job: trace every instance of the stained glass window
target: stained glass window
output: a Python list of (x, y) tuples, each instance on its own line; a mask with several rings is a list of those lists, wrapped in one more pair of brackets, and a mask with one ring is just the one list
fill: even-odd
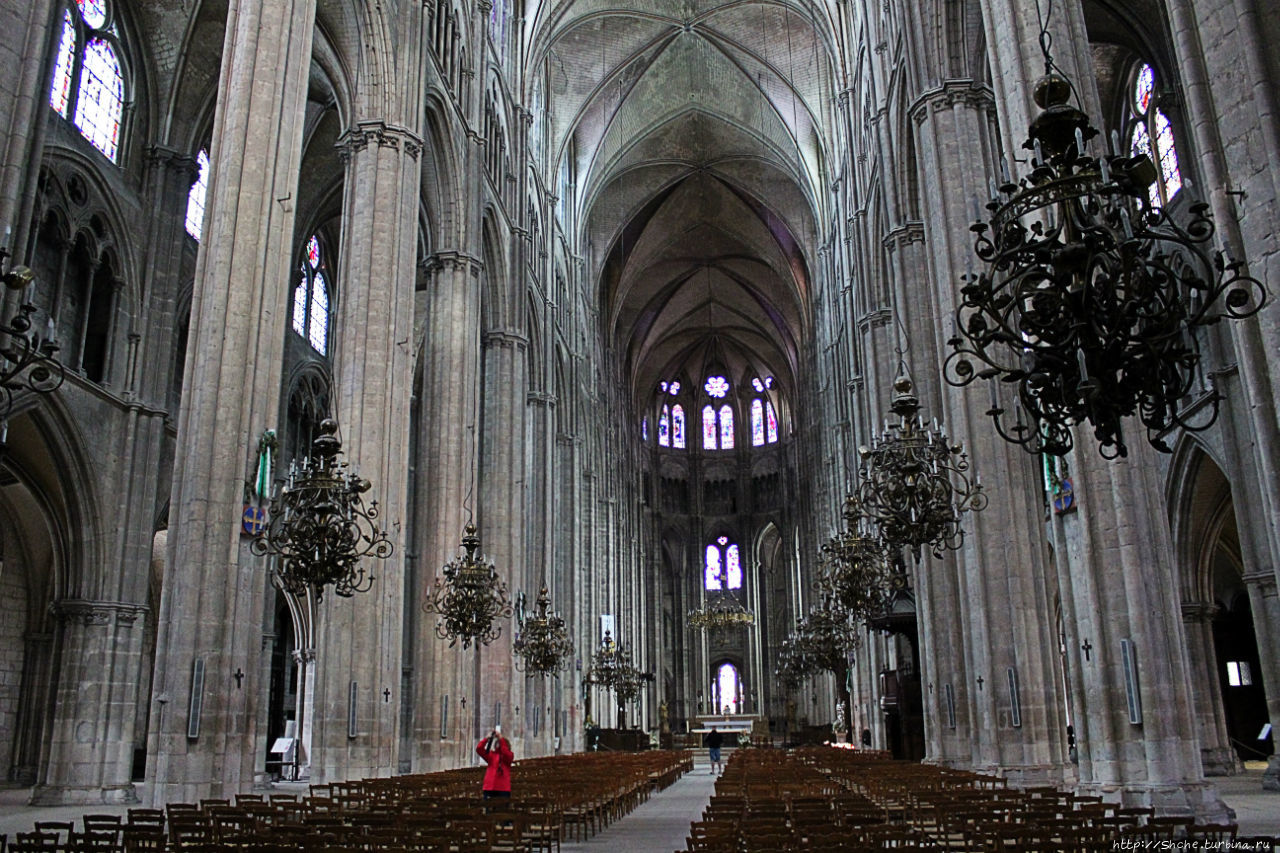
[(765, 432), (763, 406), (762, 402), (758, 397), (752, 401), (751, 408), (751, 419), (752, 441), (752, 446), (760, 446), (764, 444), (765, 440)]
[(722, 582), (720, 576), (720, 561), (721, 557), (720, 550), (717, 545), (713, 544), (707, 546), (705, 553), (704, 582), (705, 590), (722, 590)]
[(686, 446), (685, 414), (682, 406), (677, 404), (673, 407), (672, 416), (672, 447), (684, 449)]
[(660, 390), (665, 393), (669, 387), (669, 383), (666, 381), (662, 381), (660, 384)]
[(741, 712), (740, 699), (740, 681), (737, 668), (731, 663), (725, 662), (718, 667), (715, 688), (715, 699), (719, 707), (713, 709), (718, 713), (736, 714)]
[(734, 446), (734, 418), (732, 408), (727, 404), (722, 406), (719, 412), (720, 430), (720, 445), (721, 449), (732, 449)]
[(326, 283), (322, 273), (316, 273), (311, 286), (311, 302), (309, 310), (309, 331), (308, 338), (312, 347), (322, 355), (327, 354), (327, 337), (329, 313), (329, 298)]
[(715, 411), (711, 405), (705, 405), (702, 411), (702, 421), (703, 443), (704, 449), (717, 449), (717, 427)]
[(1147, 155), (1157, 167), (1157, 178), (1149, 189), (1150, 202), (1154, 206), (1168, 203), (1181, 188), (1182, 183), (1172, 124), (1166, 115), (1157, 105), (1154, 71), (1149, 64), (1143, 64), (1136, 75), (1133, 88), (1132, 114), (1133, 128), (1130, 134), (1130, 150), (1132, 155)]
[(664, 405), (659, 418), (658, 427), (658, 444), (661, 446), (670, 446), (670, 413), (668, 407)]
[(648, 420), (647, 416), (642, 418), (642, 441), (647, 442), (648, 438)]
[(72, 75), (76, 52), (76, 30), (71, 11), (67, 9), (64, 14), (62, 33), (60, 38), (50, 96), (50, 103), (63, 118), (67, 118), (67, 107), (71, 92)]
[(713, 376), (708, 378), (704, 386), (704, 389), (708, 395), (717, 398), (723, 398), (727, 393), (730, 387), (728, 381), (722, 376)]
[(76, 101), (75, 123), (85, 137), (114, 163), (116, 157), (119, 132), (119, 123), (123, 108), (123, 79), (119, 62), (111, 45), (104, 40), (95, 38), (88, 41), (84, 51)]
[(770, 402), (766, 401), (765, 407), (766, 411), (767, 443), (776, 443), (778, 439), (778, 431), (777, 420), (774, 408)]
[(677, 380), (671, 382), (668, 390), (671, 395), (678, 395), (681, 387), (681, 383)]
[(107, 28), (108, 16), (107, 0), (76, 0), (85, 36), (83, 41), (71, 8), (64, 8), (62, 29), (56, 54), (49, 97), (50, 105), (64, 118), (70, 118), (85, 138), (113, 162), (117, 159), (124, 102), (124, 77), (116, 46), (117, 29), (114, 24)]
[(89, 27), (95, 29), (100, 29), (106, 24), (107, 14), (105, 0), (76, 0), (82, 16)]
[(742, 586), (742, 573), (739, 554), (739, 547), (735, 544), (731, 544), (726, 550), (726, 577), (728, 589), (740, 589)]
[(198, 176), (189, 193), (185, 224), (187, 233), (199, 242), (204, 218), (206, 197), (207, 193), (209, 160), (207, 151), (202, 149), (197, 156)]
[(293, 295), (292, 328), (298, 334), (303, 336), (306, 332), (306, 316), (308, 289), (305, 268), (299, 283), (295, 286)]
[(301, 266), (299, 283), (295, 286), (292, 313), (292, 327), (295, 332), (306, 339), (313, 349), (321, 355), (327, 355), (328, 336), (330, 317), (330, 292), (325, 273), (326, 265), (318, 236), (313, 236), (305, 246), (305, 261)]

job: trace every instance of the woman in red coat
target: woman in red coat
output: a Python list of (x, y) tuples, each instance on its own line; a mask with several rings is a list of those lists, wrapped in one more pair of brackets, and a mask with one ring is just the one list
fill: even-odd
[(501, 726), (497, 725), (488, 737), (480, 741), (476, 749), (477, 753), (488, 765), (483, 784), (483, 795), (485, 799), (497, 797), (510, 797), (511, 785), (511, 770), (514, 760), (514, 755), (507, 740), (501, 735)]

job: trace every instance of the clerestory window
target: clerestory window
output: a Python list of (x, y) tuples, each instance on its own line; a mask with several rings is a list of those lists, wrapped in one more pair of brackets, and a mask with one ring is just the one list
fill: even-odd
[(64, 8), (49, 100), (50, 104), (60, 116), (71, 121), (84, 137), (113, 163), (117, 161), (125, 93), (125, 79), (120, 58), (119, 34), (108, 0), (77, 0)]

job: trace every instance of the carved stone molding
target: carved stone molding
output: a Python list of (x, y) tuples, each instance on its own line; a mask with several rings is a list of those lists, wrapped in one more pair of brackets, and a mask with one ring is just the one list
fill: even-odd
[(994, 94), (990, 88), (968, 81), (952, 81), (944, 84), (940, 87), (921, 94), (911, 105), (908, 112), (917, 125), (922, 124), (928, 115), (950, 110), (959, 104), (974, 109), (991, 110), (995, 108)]
[(882, 308), (867, 313), (858, 318), (857, 323), (860, 331), (865, 332), (870, 329), (887, 326), (892, 322), (892, 313), (890, 309), (886, 308)]
[(87, 627), (96, 626), (105, 626), (111, 624), (113, 615), (117, 625), (131, 626), (142, 615), (148, 611), (147, 606), (122, 602), (98, 601), (78, 599), (63, 599), (50, 604), (50, 611), (59, 621), (80, 623)]
[(463, 252), (453, 251), (442, 251), (433, 254), (424, 259), (420, 264), (421, 271), (429, 273), (444, 269), (451, 269), (461, 271), (469, 271), (474, 276), (478, 276), (484, 267), (483, 261), (477, 257)]
[(291, 654), (293, 660), (297, 663), (309, 663), (314, 661), (316, 656), (316, 650), (313, 648), (294, 649)]
[(380, 147), (403, 151), (406, 155), (415, 160), (419, 157), (423, 146), (422, 138), (405, 128), (386, 124), (380, 121), (363, 121), (344, 133), (335, 145), (338, 150), (340, 158), (345, 164), (356, 153), (365, 149), (372, 143)]
[(882, 240), (882, 244), (888, 251), (895, 251), (917, 243), (923, 243), (925, 238), (923, 222), (916, 221), (906, 223), (895, 228), (886, 233)]
[(555, 406), (558, 400), (557, 396), (549, 392), (537, 391), (527, 393), (527, 400), (528, 404), (546, 407), (550, 408)]
[(151, 145), (146, 152), (146, 162), (149, 167), (172, 170), (185, 179), (189, 185), (193, 185), (199, 176), (199, 167), (196, 158), (176, 149), (161, 145)]
[(496, 346), (519, 349), (525, 349), (528, 345), (528, 338), (522, 334), (509, 330), (493, 330), (482, 333), (482, 347), (487, 348)]
[(1217, 604), (1206, 602), (1184, 602), (1181, 606), (1182, 615), (1185, 622), (1194, 623), (1211, 621), (1217, 616), (1221, 609)]

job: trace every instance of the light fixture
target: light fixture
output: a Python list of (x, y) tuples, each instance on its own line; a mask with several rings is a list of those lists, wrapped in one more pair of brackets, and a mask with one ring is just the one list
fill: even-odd
[(423, 609), (440, 615), (435, 631), (441, 639), (449, 639), (451, 648), (461, 639), (464, 650), (473, 643), (487, 645), (501, 635), (501, 627), (496, 620), (511, 617), (513, 609), (506, 586), (500, 579), (496, 567), (483, 556), (476, 556), (480, 543), (475, 523), (468, 521), (461, 543), (464, 553), (442, 567), (443, 577), (438, 576)]
[(573, 650), (564, 619), (558, 614), (551, 611), (548, 589), (543, 585), (536, 601), (534, 614), (520, 621), (513, 647), (516, 657), (515, 663), (518, 670), (525, 672), (528, 676), (539, 675), (559, 675), (559, 671), (571, 659)]
[(944, 550), (956, 550), (962, 545), (964, 533), (959, 521), (961, 512), (982, 510), (989, 503), (978, 477), (970, 481), (968, 460), (961, 444), (951, 444), (942, 428), (925, 425), (911, 379), (900, 364), (900, 375), (894, 380), (891, 410), (899, 419), (896, 424), (885, 423), (883, 434), (873, 437), (871, 446), (858, 448), (862, 457), (856, 494), (857, 505), (875, 527), (876, 534), (889, 553), (906, 547), (919, 562), (922, 547), (940, 558)]
[[(64, 368), (54, 357), (59, 347), (50, 340), (41, 340), (32, 330), (32, 316), (37, 309), (28, 301), (23, 301), (8, 322), (0, 321), (0, 423), (3, 423), (12, 409), (14, 392), (26, 391), (41, 394), (50, 393), (60, 387), (65, 377)], [(2, 279), (6, 290), (21, 292), (35, 280), (31, 269), (25, 266), (16, 266), (4, 273)], [(6, 248), (0, 247), (0, 265), (11, 256)]]
[(855, 494), (848, 494), (844, 507), (844, 528), (821, 547), (823, 568), (818, 579), (819, 590), (830, 596), (855, 618), (866, 618), (884, 607), (889, 589), (889, 568), (884, 544), (877, 535), (871, 519), (863, 512)]
[[(1222, 320), (1252, 317), (1266, 301), (1265, 288), (1222, 252), (1209, 247), (1216, 230), (1207, 203), (1195, 202), (1178, 218), (1150, 200), (1147, 192), (1159, 173), (1147, 154), (1125, 155), (1114, 132), (1110, 151), (1091, 157), (1088, 144), (1098, 133), (1084, 112), (1068, 103), (1074, 89), (1050, 59), (1046, 16), (1040, 33), (1046, 73), (1035, 85), (1034, 98), (1042, 112), (1031, 122), (1025, 148), (1032, 152), (1031, 171), (1014, 183), (1007, 173), (986, 206), (991, 219), (974, 223), (975, 251), (987, 268), (965, 276), (944, 374), (951, 385), (964, 386), (983, 378), (991, 384), (990, 415), (1000, 436), (1033, 452), (1066, 455), (1073, 447), (1072, 427), (1088, 422), (1104, 458), (1128, 455), (1122, 419), (1137, 415), (1153, 448), (1169, 452), (1164, 436), (1172, 429), (1203, 430), (1216, 421), (1221, 397), (1215, 389), (1200, 406), (1185, 408), (1201, 357), (1196, 331)], [(1014, 398), (1006, 407), (998, 383), (1009, 384)]]
[(593, 654), (586, 682), (614, 692), (620, 709), (624, 708), (626, 704), (636, 699), (643, 684), (654, 680), (654, 674), (641, 671), (634, 665), (630, 651), (620, 644), (614, 642), (610, 632), (606, 631), (600, 647)]
[(707, 630), (720, 635), (734, 628), (755, 625), (755, 616), (731, 595), (719, 594), (709, 604), (692, 610), (688, 613), (687, 624), (692, 628), (698, 630)]
[(338, 596), (348, 597), (370, 588), (375, 576), (361, 567), (361, 560), (368, 556), (384, 560), (394, 552), (394, 545), (375, 521), (379, 515), (377, 500), (366, 505), (362, 496), (371, 488), (370, 482), (347, 470), (349, 464), (339, 458), (342, 454), (337, 421), (327, 418), (320, 422), (309, 456), (292, 463), (286, 481), (270, 502), (267, 522), (249, 546), (254, 554), (277, 556), (274, 572), (284, 590), (300, 595), (310, 588), (319, 600), (329, 585)]

